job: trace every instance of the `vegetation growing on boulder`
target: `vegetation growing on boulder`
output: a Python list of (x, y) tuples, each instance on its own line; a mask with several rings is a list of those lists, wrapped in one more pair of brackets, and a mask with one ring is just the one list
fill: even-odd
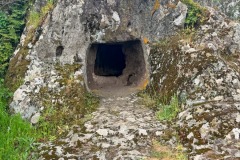
[(158, 141), (154, 140), (153, 143), (153, 148), (151, 152), (150, 158), (146, 159), (149, 160), (158, 160), (162, 159), (171, 160), (187, 160), (187, 157), (185, 153), (184, 154), (184, 149), (182, 145), (180, 144), (178, 145), (173, 149), (167, 146), (165, 146), (159, 143)]
[[(29, 62), (25, 59), (29, 51), (28, 44), (33, 39), (36, 27), (29, 27), (33, 24), (29, 23), (26, 32), (28, 32), (25, 43), (20, 46), (16, 56), (14, 56), (12, 60), (10, 65), (9, 70), (6, 76), (5, 81), (3, 80), (7, 70), (9, 63), (9, 61), (14, 51), (18, 44), (25, 25), (26, 15), (28, 6), (30, 6), (31, 1), (14, 0), (5, 3), (1, 6), (0, 17), (0, 80), (0, 145), (0, 159), (9, 159), (13, 160), (24, 159), (28, 159), (29, 154), (33, 147), (33, 142), (37, 140), (42, 134), (43, 130), (36, 130), (36, 128), (31, 126), (30, 123), (22, 119), (20, 115), (10, 115), (8, 109), (9, 100), (11, 99), (12, 93), (14, 91), (22, 84), (23, 80)], [(43, 8), (42, 12), (45, 16), (48, 12), (52, 8), (49, 1), (48, 6)], [(40, 25), (40, 20), (37, 24)]]
[(37, 126), (38, 130), (40, 130), (42, 134), (43, 140), (55, 140), (55, 138), (59, 137), (67, 131), (74, 125), (83, 125), (83, 123), (91, 117), (87, 116), (94, 111), (95, 111), (99, 103), (99, 99), (91, 94), (87, 92), (82, 83), (84, 79), (80, 76), (74, 77), (74, 72), (81, 68), (81, 65), (77, 64), (72, 65), (67, 65), (63, 66), (57, 65), (55, 67), (58, 73), (61, 78), (57, 80), (57, 81), (62, 89), (59, 91), (54, 91), (47, 87), (43, 87), (40, 92), (39, 98), (40, 98), (44, 107), (43, 113), (40, 122)]
[[(190, 35), (188, 30), (185, 30), (177, 35), (176, 35), (163, 40), (158, 43), (152, 44), (152, 49), (150, 53), (150, 61), (151, 69), (154, 74), (150, 75), (152, 80), (150, 84), (147, 89), (147, 91), (153, 98), (156, 97), (163, 102), (166, 100), (167, 103), (170, 102), (172, 96), (177, 93), (180, 86), (186, 84), (192, 77), (188, 75), (183, 74), (185, 71), (186, 73), (188, 69), (191, 70), (197, 69), (200, 73), (208, 64), (218, 60), (212, 56), (208, 56), (209, 53), (212, 53), (212, 50), (206, 49), (201, 50), (201, 54), (194, 53), (188, 54), (185, 52), (181, 51), (181, 46), (188, 44), (194, 43), (195, 33), (190, 31)], [(190, 56), (196, 55), (199, 58), (194, 59)], [(161, 83), (159, 86), (159, 78), (162, 78)], [(182, 68), (185, 69), (181, 72), (178, 70)], [(184, 75), (179, 74), (181, 73)]]
[(41, 24), (45, 19), (49, 11), (51, 11), (54, 7), (54, 0), (48, 0), (45, 6), (42, 7), (40, 12), (39, 12), (32, 10), (30, 11), (28, 20), (27, 25), (27, 26), (31, 26), (33, 29), (37, 29), (35, 28), (40, 27)]
[(166, 120), (167, 121), (171, 121), (175, 119), (177, 115), (180, 110), (178, 99), (179, 98), (175, 95), (172, 97), (171, 98), (170, 102), (165, 101), (167, 100), (160, 99), (156, 96), (157, 97), (151, 97), (147, 92), (143, 92), (138, 95), (141, 97), (142, 97), (142, 102), (145, 106), (150, 108), (156, 111), (156, 116), (158, 120), (162, 121)]
[(198, 26), (204, 22), (208, 19), (208, 13), (207, 9), (201, 6), (197, 3), (192, 0), (181, 0), (181, 2), (182, 2), (188, 6), (188, 10), (187, 15), (185, 22), (185, 26), (187, 27), (194, 28), (192, 27), (196, 27)]
[(174, 119), (177, 115), (180, 110), (179, 107), (180, 104), (178, 102), (178, 98), (175, 94), (171, 99), (170, 104), (166, 105), (163, 105), (163, 104), (158, 107), (159, 111), (156, 112), (156, 115), (159, 120), (166, 120), (170, 121)]

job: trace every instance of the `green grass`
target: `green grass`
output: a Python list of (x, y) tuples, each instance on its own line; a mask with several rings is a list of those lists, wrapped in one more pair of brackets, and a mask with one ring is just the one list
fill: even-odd
[(157, 118), (161, 121), (164, 120), (170, 121), (175, 118), (177, 114), (179, 111), (179, 104), (178, 99), (176, 95), (174, 95), (171, 100), (169, 104), (160, 104), (158, 108), (159, 109), (156, 113)]
[[(82, 103), (83, 104), (78, 104), (78, 100), (75, 105), (72, 101), (71, 103), (72, 105), (69, 104), (70, 102), (64, 102), (64, 105), (54, 104), (49, 104), (45, 103), (45, 108), (46, 108), (43, 112), (39, 122), (36, 126), (37, 131), (41, 138), (41, 141), (53, 141), (59, 138), (70, 130), (72, 126), (77, 124), (78, 125), (83, 126), (83, 124), (87, 121), (91, 119), (91, 113), (96, 110), (97, 107), (99, 103), (99, 99), (89, 93), (85, 93), (82, 95), (78, 95), (78, 97)], [(79, 89), (77, 93), (80, 93)], [(70, 93), (71, 96), (74, 93)], [(75, 117), (77, 116), (78, 118)]]
[[(12, 95), (7, 88), (3, 85), (3, 81), (1, 79), (0, 84), (0, 160), (25, 160), (29, 158), (30, 152), (36, 150), (36, 145), (32, 146), (34, 142), (39, 142), (54, 141), (58, 138), (64, 133), (70, 129), (71, 125), (77, 124), (80, 125), (92, 118), (91, 117), (90, 113), (94, 111), (98, 105), (99, 99), (88, 93), (83, 94), (81, 98), (82, 98), (83, 103), (75, 109), (79, 109), (79, 111), (75, 110), (71, 110), (71, 108), (64, 106), (60, 109), (58, 109), (53, 106), (49, 106), (42, 114), (40, 121), (37, 125), (33, 126), (28, 122), (22, 119), (19, 114), (15, 115), (10, 115), (8, 112), (8, 102)], [(75, 119), (76, 113), (81, 114), (81, 116), (79, 119)], [(35, 155), (36, 157), (39, 155)]]
[(3, 160), (26, 160), (32, 147), (33, 142), (36, 140), (37, 135), (34, 128), (27, 122), (20, 117), (20, 115), (16, 115), (10, 116), (7, 111), (7, 108), (6, 110), (8, 100), (11, 96), (11, 94), (2, 84), (2, 80), (0, 83), (0, 143), (0, 159)]
[(52, 0), (48, 0), (45, 6), (42, 7), (40, 13), (35, 11), (31, 11), (29, 14), (27, 26), (31, 26), (35, 29), (40, 25), (44, 18), (50, 10), (51, 11), (54, 7), (54, 1)]
[(153, 94), (151, 94), (147, 92), (143, 92), (138, 95), (142, 98), (142, 104), (143, 104), (147, 107), (153, 109), (155, 112), (156, 110), (156, 116), (158, 120), (163, 121), (163, 120), (170, 121), (174, 119), (177, 115), (180, 109), (179, 108), (179, 104), (178, 97), (175, 95), (172, 96), (169, 102), (167, 97), (163, 98), (162, 98), (159, 96), (157, 96), (157, 92), (156, 92)]
[[(26, 12), (30, 2), (18, 1), (8, 8), (9, 12), (0, 11), (0, 160), (24, 160), (29, 158), (29, 154), (34, 148), (33, 143), (41, 139), (44, 134), (48, 132), (48, 128), (51, 124), (48, 121), (43, 124), (44, 128), (38, 130), (34, 125), (34, 127), (28, 122), (22, 119), (20, 115), (9, 115), (8, 103), (11, 98), (12, 94), (3, 84), (3, 80), (2, 80), (5, 76), (9, 62), (10, 57), (18, 43), (25, 23), (24, 21), (26, 17)], [(28, 18), (28, 25), (32, 25), (32, 29), (29, 33), (26, 39), (30, 39), (27, 42), (31, 41), (33, 37), (31, 33), (35, 33), (34, 29), (38, 27), (48, 12), (52, 10), (54, 6), (53, 0), (48, 0), (47, 4), (42, 8), (40, 13), (30, 11)], [(20, 85), (22, 83), (22, 79), (21, 79), (16, 82)], [(52, 140), (56, 137), (53, 136), (48, 139)], [(9, 81), (13, 81), (11, 78)]]
[(32, 26), (34, 29), (37, 28), (41, 20), (40, 13), (33, 11), (31, 13), (30, 11), (29, 18), (28, 17), (29, 21), (28, 24)]

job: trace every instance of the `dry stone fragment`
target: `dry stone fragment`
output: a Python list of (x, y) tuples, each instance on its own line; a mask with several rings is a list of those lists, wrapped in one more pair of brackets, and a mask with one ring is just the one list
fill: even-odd
[(37, 124), (39, 121), (41, 115), (39, 114), (41, 113), (36, 113), (33, 117), (32, 115), (31, 122), (33, 124)]
[(108, 134), (108, 130), (106, 129), (99, 129), (96, 131), (99, 135), (103, 136), (107, 136)]

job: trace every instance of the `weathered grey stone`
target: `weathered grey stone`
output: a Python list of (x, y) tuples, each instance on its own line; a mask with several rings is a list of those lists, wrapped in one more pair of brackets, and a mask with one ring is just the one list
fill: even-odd
[(37, 124), (39, 121), (41, 115), (39, 114), (41, 113), (37, 113), (33, 115), (31, 119), (31, 123), (33, 124)]
[[(106, 159), (118, 159), (120, 156), (124, 159), (137, 159), (146, 157), (151, 148), (152, 138), (156, 137), (160, 138), (163, 133), (163, 128), (168, 128), (158, 121), (157, 121), (153, 111), (143, 106), (139, 105), (139, 101), (142, 100), (135, 95), (133, 96), (124, 97), (118, 98), (104, 98), (101, 103), (100, 107), (97, 111), (93, 113), (93, 119), (92, 119), (85, 123), (85, 126), (91, 126), (91, 130), (85, 130), (83, 134), (80, 131), (73, 133), (73, 129), (71, 129), (69, 134), (61, 139), (53, 143), (47, 143), (41, 147), (38, 147), (42, 158), (46, 156), (46, 152), (52, 152), (52, 154), (55, 154), (55, 150), (50, 146), (61, 146), (63, 150), (62, 154), (57, 156), (67, 158), (69, 153), (72, 157), (77, 158), (82, 157), (91, 159), (96, 156), (102, 156)], [(125, 117), (121, 115), (113, 115), (113, 110), (119, 112), (123, 112), (127, 110), (128, 114), (124, 113)], [(146, 120), (142, 119), (141, 122), (138, 117), (146, 117), (147, 115), (153, 118), (150, 120)], [(129, 117), (134, 118), (136, 122), (129, 121), (127, 120)], [(144, 128), (140, 127), (142, 123), (149, 124)], [(76, 146), (81, 143), (81, 148)], [(65, 148), (68, 152), (68, 154), (65, 153)], [(129, 101), (134, 102), (129, 104)], [(158, 136), (154, 134), (159, 133)], [(74, 144), (73, 142), (79, 142)], [(94, 150), (94, 148), (98, 150)], [(108, 129), (101, 129), (106, 128)]]
[(240, 138), (240, 129), (238, 128), (234, 128), (232, 131), (234, 134), (236, 140), (239, 140)]
[(236, 122), (239, 123), (240, 123), (240, 113), (238, 113), (236, 118)]
[[(54, 65), (59, 64), (81, 64), (82, 68), (76, 71), (73, 75), (83, 76), (85, 83), (81, 82), (82, 85), (86, 85), (89, 90), (89, 82), (93, 81), (95, 82), (94, 78), (100, 79), (97, 82), (110, 83), (122, 83), (122, 86), (129, 85), (135, 85), (137, 90), (139, 89), (138, 85), (144, 86), (149, 77), (149, 67), (147, 57), (150, 51), (147, 43), (156, 41), (169, 35), (173, 35), (177, 31), (177, 27), (172, 23), (177, 16), (186, 14), (186, 6), (180, 2), (173, 0), (166, 0), (162, 1), (158, 8), (154, 9), (155, 2), (142, 0), (130, 1), (103, 0), (96, 2), (93, 0), (77, 0), (71, 3), (66, 0), (56, 2), (56, 5), (52, 12), (50, 12), (40, 27), (42, 31), (40, 36), (33, 45), (27, 58), (30, 62), (24, 81), (23, 87), (27, 89), (19, 90), (15, 93), (13, 102), (10, 107), (15, 112), (20, 112), (25, 119), (30, 119), (32, 113), (26, 112), (26, 109), (31, 110), (36, 113), (43, 105), (38, 101), (37, 95), (43, 87), (47, 87), (55, 92), (61, 91), (60, 85), (57, 81), (62, 78), (56, 72)], [(131, 68), (126, 67), (124, 71), (125, 76), (121, 78), (103, 78), (103, 76), (88, 77), (87, 70), (87, 64), (86, 60), (89, 59), (88, 55), (91, 55), (90, 49), (94, 44), (105, 43), (120, 43), (138, 40), (136, 45), (133, 45), (132, 50), (138, 49), (142, 57), (141, 63), (143, 67), (139, 67), (139, 61), (134, 55), (131, 59), (136, 60), (136, 66), (131, 67), (140, 70), (135, 72), (142, 72), (140, 77), (131, 73)], [(35, 6), (37, 10), (46, 4), (46, 1), (36, 1)], [(20, 103), (25, 100), (31, 99), (29, 103)], [(177, 8), (171, 7), (167, 4), (177, 5)], [(127, 91), (122, 91), (117, 88), (118, 93)], [(30, 93), (25, 91), (30, 89)], [(183, 21), (181, 17), (181, 26)], [(21, 41), (22, 45), (25, 42)], [(128, 64), (130, 67), (132, 64)]]
[(103, 136), (107, 136), (108, 134), (108, 130), (106, 129), (99, 129), (96, 131), (99, 135)]
[(46, 0), (36, 0), (34, 4), (34, 10), (37, 12), (41, 12), (41, 8), (45, 6), (46, 5), (48, 1)]
[(104, 143), (100, 146), (103, 148), (109, 148), (110, 146), (110, 144)]
[[(218, 156), (222, 158), (226, 157), (234, 159), (237, 148), (234, 144), (239, 141), (234, 139), (226, 140), (224, 137), (230, 133), (230, 137), (235, 137), (235, 132), (238, 136), (238, 130), (231, 131), (235, 128), (239, 128), (239, 123), (236, 123), (236, 117), (240, 112), (239, 107), (239, 82), (240, 78), (239, 61), (239, 53), (238, 31), (235, 30), (239, 23), (227, 20), (225, 16), (212, 8), (208, 8), (210, 16), (207, 22), (197, 30), (194, 40), (190, 41), (184, 38), (174, 37), (175, 39), (179, 38), (178, 42), (169, 40), (169, 45), (161, 45), (152, 50), (150, 57), (152, 70), (151, 74), (153, 86), (157, 86), (154, 91), (159, 90), (158, 96), (177, 93), (183, 102), (182, 107), (182, 112), (178, 113), (177, 124), (179, 128), (179, 134), (184, 144), (189, 150), (190, 159), (211, 159), (210, 157), (214, 155)], [(230, 57), (237, 57), (230, 59), (222, 58), (227, 55)], [(206, 152), (199, 153), (199, 150), (210, 150)], [(224, 151), (224, 156), (220, 153)], [(235, 34), (238, 38), (234, 38)]]
[(177, 10), (179, 10), (180, 14), (174, 21), (174, 25), (175, 25), (182, 28), (184, 27), (186, 17), (188, 8), (187, 7), (187, 6), (180, 1), (179, 1), (176, 7), (177, 7)]
[[(93, 0), (89, 1), (81, 1), (79, 0), (73, 3), (63, 2), (58, 2), (52, 14), (53, 19), (45, 26), (42, 37), (35, 47), (35, 51), (42, 60), (54, 59), (57, 46), (61, 45), (65, 47), (59, 62), (66, 63), (74, 63), (74, 56), (78, 55), (82, 60), (85, 57), (86, 51), (91, 43), (108, 42), (117, 42), (140, 39), (146, 37), (150, 40), (155, 40), (168, 34), (172, 34), (174, 30), (174, 26), (171, 24), (172, 18), (175, 12), (185, 15), (186, 13), (186, 9), (182, 3), (178, 3), (180, 8), (174, 9), (168, 8), (167, 5), (171, 1), (165, 0), (155, 12), (151, 14), (154, 2), (141, 0), (131, 1), (126, 2), (122, 0), (117, 2), (113, 1), (100, 1), (95, 4)], [(99, 28), (101, 23), (105, 23), (103, 28)], [(131, 10), (126, 10), (127, 8), (131, 8)], [(176, 3), (175, 1), (170, 3)], [(63, 18), (67, 16), (67, 19)], [(128, 15), (133, 15), (129, 17)]]
[(240, 1), (238, 0), (194, 0), (199, 3), (200, 3), (200, 4), (205, 6), (209, 6), (222, 11), (224, 13), (229, 17), (236, 20), (238, 19), (239, 21), (240, 17)]
[(146, 130), (144, 129), (139, 129), (139, 135), (147, 136), (148, 135)]
[(239, 150), (236, 154), (235, 152), (235, 157), (238, 158), (240, 158), (240, 152)]

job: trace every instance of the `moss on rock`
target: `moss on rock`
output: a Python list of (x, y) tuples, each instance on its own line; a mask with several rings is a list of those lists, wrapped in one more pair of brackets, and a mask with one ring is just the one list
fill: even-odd
[(19, 52), (18, 52), (16, 56), (14, 56), (10, 63), (7, 74), (6, 75), (5, 80), (5, 84), (10, 90), (10, 91), (14, 92), (22, 83), (26, 72), (28, 68), (27, 66), (31, 63), (27, 60), (26, 59), (26, 54), (28, 53), (28, 49), (26, 47), (22, 47), (24, 48), (21, 48)]
[(77, 125), (82, 126), (84, 122), (90, 118), (88, 115), (94, 111), (95, 111), (99, 103), (99, 98), (96, 97), (87, 92), (87, 91), (83, 84), (83, 80), (82, 76), (74, 76), (74, 73), (82, 67), (78, 64), (71, 65), (66, 65), (62, 66), (60, 65), (56, 65), (55, 68), (59, 77), (55, 83), (59, 85), (60, 90), (54, 90), (46, 86), (40, 89), (40, 93), (38, 96), (44, 107), (42, 115), (42, 121), (38, 125), (39, 130), (44, 130), (44, 125), (48, 126), (49, 130), (48, 129), (48, 134), (43, 136), (47, 139), (52, 135), (56, 135), (60, 136), (70, 129), (73, 125)]
[[(194, 39), (194, 35), (189, 35), (183, 32), (178, 35), (163, 40), (156, 44), (152, 44), (152, 48), (150, 52), (150, 63), (152, 72), (151, 79), (151, 83), (147, 89), (151, 95), (156, 96), (163, 101), (169, 102), (172, 96), (175, 94), (190, 81), (198, 74), (211, 63), (217, 61), (216, 57), (212, 56), (212, 50), (204, 49), (196, 51), (190, 53), (182, 51), (181, 48), (185, 42)], [(198, 72), (196, 75), (194, 72)]]

